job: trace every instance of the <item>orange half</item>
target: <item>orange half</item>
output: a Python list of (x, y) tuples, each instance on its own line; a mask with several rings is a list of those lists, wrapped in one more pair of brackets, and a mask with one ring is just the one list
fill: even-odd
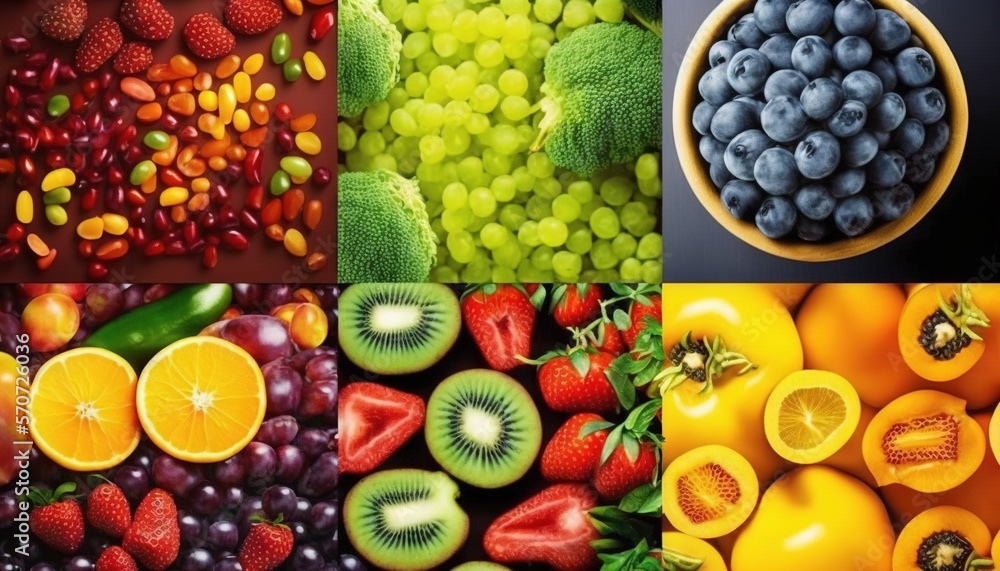
[(163, 451), (178, 459), (200, 463), (221, 461), (231, 457), (241, 450), (255, 435), (264, 417), (266, 405), (265, 383), (260, 368), (247, 352), (235, 344), (213, 337), (200, 336), (180, 340), (163, 349), (147, 364), (139, 379), (136, 402), (140, 421), (149, 438)]
[(46, 456), (64, 468), (79, 471), (96, 471), (110, 468), (124, 461), (137, 448), (141, 433), (140, 424), (136, 414), (135, 400), (137, 385), (136, 374), (128, 362), (107, 350), (96, 348), (78, 348), (63, 353), (46, 362), (38, 371), (31, 386), (31, 413), (29, 428), (34, 441)]

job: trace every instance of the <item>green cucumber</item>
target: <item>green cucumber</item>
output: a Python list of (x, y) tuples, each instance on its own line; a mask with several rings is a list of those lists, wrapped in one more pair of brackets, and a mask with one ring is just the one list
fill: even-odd
[(93, 333), (83, 342), (83, 346), (104, 348), (120, 356), (130, 363), (138, 374), (153, 356), (168, 345), (181, 339), (197, 335), (206, 327), (217, 321), (228, 308), (232, 300), (232, 287), (227, 284), (204, 284), (185, 287), (157, 300), (128, 312), (108, 322)]

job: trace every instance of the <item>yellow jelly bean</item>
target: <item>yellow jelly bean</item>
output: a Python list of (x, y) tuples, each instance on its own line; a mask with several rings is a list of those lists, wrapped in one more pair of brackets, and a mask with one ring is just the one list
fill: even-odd
[(191, 184), (191, 189), (196, 193), (204, 193), (209, 191), (211, 183), (206, 177), (200, 177), (193, 180)]
[(302, 55), (303, 64), (304, 63), (307, 75), (314, 80), (319, 81), (323, 80), (327, 76), (327, 71), (325, 65), (316, 53), (311, 51), (308, 51)]
[(255, 75), (262, 69), (264, 62), (264, 56), (260, 53), (255, 53), (245, 59), (243, 66), (243, 71), (250, 75)]
[(41, 187), (43, 192), (47, 192), (62, 187), (69, 187), (76, 183), (76, 175), (70, 168), (59, 168), (48, 173), (43, 179)]
[(296, 135), (295, 142), (298, 149), (302, 152), (309, 155), (319, 155), (322, 149), (322, 143), (319, 137), (315, 134), (311, 132), (301, 132)]
[(16, 217), (19, 222), (23, 224), (30, 224), (34, 218), (34, 199), (30, 192), (26, 190), (22, 190), (18, 195), (16, 201)]
[(238, 72), (233, 79), (233, 86), (235, 90), (237, 101), (244, 104), (250, 101), (252, 94), (252, 84), (250, 75), (244, 72)]
[(79, 223), (76, 230), (79, 237), (86, 240), (97, 240), (101, 238), (104, 232), (104, 222), (102, 218), (96, 216), (84, 220)]
[(283, 243), (287, 251), (294, 256), (299, 257), (305, 257), (308, 251), (305, 238), (299, 230), (293, 228), (287, 230), (284, 236)]
[(129, 222), (127, 218), (121, 215), (110, 213), (106, 213), (101, 216), (103, 222), (104, 230), (106, 233), (118, 236), (124, 235), (127, 231), (129, 227)]
[(218, 110), (219, 101), (218, 96), (214, 91), (202, 91), (198, 97), (199, 106), (205, 111), (210, 112), (214, 112)]
[(291, 182), (296, 185), (301, 185), (305, 184), (309, 181), (311, 177), (307, 176), (290, 176)]
[(236, 130), (241, 133), (248, 131), (251, 125), (251, 120), (246, 110), (242, 109), (239, 109), (235, 111), (233, 119), (233, 125)]
[(223, 123), (227, 125), (231, 123), (237, 106), (237, 99), (236, 92), (233, 85), (225, 84), (221, 86), (219, 93), (219, 117)]
[(269, 83), (263, 83), (258, 86), (255, 95), (256, 99), (263, 102), (267, 102), (273, 100), (276, 94), (276, 91), (274, 85)]
[(166, 189), (160, 194), (159, 200), (161, 207), (170, 207), (186, 203), (190, 194), (187, 189), (182, 187), (171, 187)]

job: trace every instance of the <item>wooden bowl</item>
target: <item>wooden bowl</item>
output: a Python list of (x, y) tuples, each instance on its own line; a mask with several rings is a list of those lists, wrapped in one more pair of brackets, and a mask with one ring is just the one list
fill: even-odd
[(844, 238), (831, 242), (809, 243), (797, 239), (773, 240), (763, 235), (753, 223), (737, 219), (726, 209), (709, 174), (709, 166), (700, 155), (698, 144), (701, 135), (696, 132), (692, 124), (693, 110), (701, 100), (698, 90), (699, 79), (708, 69), (708, 53), (714, 42), (724, 39), (727, 29), (744, 14), (752, 12), (756, 0), (724, 0), (703, 23), (692, 41), (681, 66), (674, 92), (673, 121), (675, 143), (683, 171), (698, 200), (723, 227), (746, 243), (774, 255), (799, 261), (820, 262), (849, 258), (869, 252), (894, 240), (916, 225), (932, 208), (946, 191), (954, 176), (963, 154), (967, 138), (969, 118), (967, 94), (959, 66), (945, 39), (930, 21), (906, 0), (871, 0), (875, 7), (893, 10), (909, 24), (914, 36), (934, 58), (938, 73), (936, 83), (947, 99), (946, 119), (951, 129), (951, 141), (939, 158), (933, 179), (917, 189), (917, 198), (912, 208), (903, 218), (887, 223), (878, 223), (872, 231), (855, 238)]

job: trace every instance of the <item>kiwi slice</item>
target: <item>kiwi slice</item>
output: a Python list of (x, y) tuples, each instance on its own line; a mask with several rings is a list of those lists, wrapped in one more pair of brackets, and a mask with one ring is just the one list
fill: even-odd
[(528, 471), (538, 454), (541, 442), (541, 419), (533, 400), (521, 384), (507, 375), (487, 369), (474, 369), (457, 373), (447, 378), (436, 387), (427, 404), (425, 436), (431, 454), (442, 467), (458, 479), (480, 488), (497, 488), (517, 481)]
[(344, 353), (356, 364), (368, 371), (381, 374), (406, 374), (424, 370), (434, 365), (451, 349), (458, 337), (461, 327), (460, 305), (456, 295), (449, 287), (439, 284), (386, 283), (352, 285), (344, 290), (339, 301), (339, 342)]
[(501, 565), (497, 563), (481, 561), (475, 561), (462, 564), (452, 569), (451, 571), (511, 571), (508, 567)]
[(343, 509), (345, 530), (351, 542), (363, 557), (380, 568), (392, 571), (421, 571), (435, 568), (454, 555), (465, 543), (469, 530), (469, 517), (456, 503), (459, 492), (458, 485), (445, 473), (411, 469), (398, 469), (378, 472), (361, 479), (347, 494)]

